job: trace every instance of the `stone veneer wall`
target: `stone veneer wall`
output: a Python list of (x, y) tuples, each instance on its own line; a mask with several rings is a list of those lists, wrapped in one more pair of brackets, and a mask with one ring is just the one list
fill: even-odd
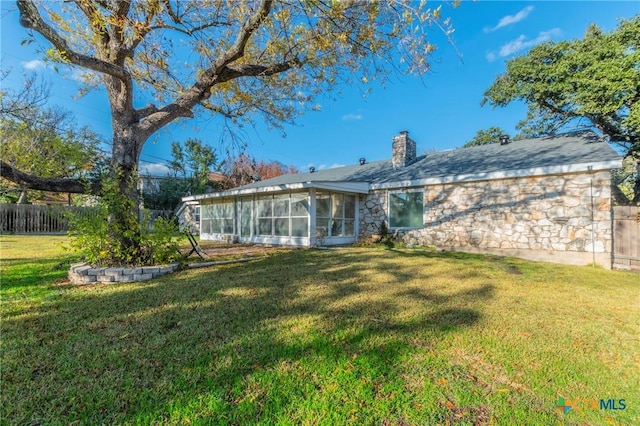
[[(609, 170), (592, 173), (581, 173), (432, 185), (407, 190), (424, 190), (424, 229), (400, 230), (397, 234), (406, 243), (434, 246), (445, 249), (491, 252), (540, 260), (549, 260), (562, 263), (585, 264), (592, 262), (592, 249), (596, 254), (596, 263), (611, 268), (612, 225), (611, 206), (611, 176)], [(378, 232), (380, 223), (386, 219), (388, 191), (380, 190), (366, 196), (361, 202), (360, 237), (367, 237)], [(592, 239), (591, 182), (593, 178), (593, 199), (594, 245)]]
[(197, 205), (187, 205), (182, 212), (178, 219), (181, 226), (188, 226), (191, 232), (195, 234), (199, 234), (200, 228), (200, 223), (196, 219), (196, 209)]

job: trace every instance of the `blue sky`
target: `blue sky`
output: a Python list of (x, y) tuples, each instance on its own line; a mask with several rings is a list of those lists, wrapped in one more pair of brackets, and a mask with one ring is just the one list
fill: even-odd
[[(516, 123), (525, 116), (526, 110), (522, 104), (514, 104), (502, 109), (479, 106), (483, 93), (504, 69), (506, 60), (525, 53), (531, 47), (542, 42), (581, 38), (588, 24), (594, 22), (607, 32), (614, 29), (620, 18), (629, 18), (640, 13), (640, 1), (463, 1), (458, 8), (442, 3), (443, 15), (451, 17), (454, 47), (434, 28), (432, 40), (439, 46), (433, 57), (431, 73), (422, 77), (399, 76), (383, 87), (373, 84), (371, 93), (364, 97), (359, 87), (344, 87), (336, 100), (319, 98), (320, 112), (309, 112), (296, 120), (296, 124), (285, 126), (286, 137), (276, 130), (269, 130), (258, 122), (256, 128), (245, 127), (241, 133), (248, 145), (248, 152), (259, 159), (280, 161), (305, 170), (312, 165), (318, 169), (357, 163), (360, 156), (372, 161), (390, 157), (392, 137), (401, 130), (407, 130), (418, 145), (418, 152), (457, 148), (472, 138), (479, 129), (497, 125), (513, 135)], [(79, 123), (88, 125), (108, 140), (111, 135), (109, 109), (106, 96), (98, 91), (76, 100), (78, 84), (72, 71), (60, 67), (58, 72), (44, 65), (34, 45), (20, 46), (27, 33), (18, 23), (18, 15), (14, 3), (0, 0), (2, 7), (1, 34), (2, 70), (11, 69), (11, 75), (3, 81), (4, 87), (21, 83), (21, 70), (37, 72), (53, 84), (51, 103), (73, 111)], [(223, 121), (211, 116), (182, 122), (163, 129), (146, 143), (141, 159), (141, 170), (161, 174), (170, 158), (170, 141), (183, 141), (190, 137), (198, 138), (222, 153), (230, 146), (221, 139)], [(440, 2), (430, 2), (435, 8)]]

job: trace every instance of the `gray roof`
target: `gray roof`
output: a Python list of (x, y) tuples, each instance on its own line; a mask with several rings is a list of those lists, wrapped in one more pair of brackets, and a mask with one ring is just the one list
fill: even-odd
[[(394, 168), (389, 160), (374, 161), (363, 165), (354, 165), (302, 173), (285, 175), (239, 187), (246, 189), (314, 181), (337, 182), (365, 182), (376, 184), (418, 180), (430, 178), (443, 178), (464, 175), (486, 175), (496, 172), (527, 170), (577, 164), (619, 163), (622, 157), (593, 132), (580, 132), (511, 142), (507, 145), (493, 144), (451, 150), (432, 153), (418, 157), (414, 163), (402, 168)], [(612, 164), (609, 168), (616, 167)]]
[[(318, 182), (351, 183), (360, 182), (369, 184), (373, 187), (385, 187), (389, 188), (432, 183), (492, 179), (517, 176), (528, 176), (581, 171), (586, 171), (590, 166), (595, 170), (609, 169), (620, 167), (621, 156), (593, 132), (575, 132), (534, 139), (514, 141), (506, 145), (494, 144), (430, 153), (419, 157), (410, 165), (398, 168), (393, 167), (390, 159), (348, 166), (294, 174), (288, 174), (242, 186), (218, 195), (273, 188), (285, 189), (290, 185)], [(206, 198), (206, 194), (195, 198)]]

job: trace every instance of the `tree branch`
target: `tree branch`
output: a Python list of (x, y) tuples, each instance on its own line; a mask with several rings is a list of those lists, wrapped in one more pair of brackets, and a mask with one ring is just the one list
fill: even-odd
[(96, 58), (75, 52), (70, 48), (65, 39), (58, 34), (55, 29), (46, 23), (31, 0), (18, 0), (17, 3), (20, 14), (20, 24), (26, 28), (35, 30), (48, 40), (60, 53), (64, 58), (73, 64), (102, 73), (109, 74), (126, 82), (129, 77), (127, 71), (122, 67), (100, 60)]
[(103, 51), (108, 51), (109, 44), (110, 40), (110, 36), (106, 29), (105, 25), (101, 25), (99, 21), (95, 18), (98, 13), (97, 9), (94, 4), (84, 1), (78, 0), (74, 0), (74, 2), (78, 8), (82, 11), (90, 25), (94, 33), (99, 36)]
[(234, 43), (215, 63), (212, 70), (216, 74), (226, 66), (232, 62), (242, 57), (247, 44), (252, 35), (262, 22), (269, 14), (274, 0), (262, 0), (262, 1), (257, 10), (243, 25), (238, 34)]
[(223, 69), (216, 80), (216, 84), (218, 84), (234, 79), (242, 77), (263, 77), (270, 76), (287, 71), (292, 68), (301, 66), (304, 62), (294, 58), (293, 60), (281, 63), (273, 64), (268, 66), (253, 64), (231, 65), (228, 66)]
[(230, 63), (242, 57), (246, 46), (250, 38), (270, 12), (274, 0), (262, 0), (257, 9), (241, 27), (234, 43), (227, 51), (218, 58), (212, 67), (203, 72), (191, 88), (173, 102), (154, 113), (147, 116), (145, 122), (141, 124), (141, 128), (149, 135), (159, 128), (180, 117), (193, 117), (193, 107), (210, 96), (211, 88), (220, 83), (243, 76), (266, 76), (285, 71), (293, 66), (281, 64), (268, 67), (255, 65), (247, 65), (228, 67)]
[(86, 180), (70, 178), (43, 178), (27, 174), (16, 169), (10, 165), (0, 160), (0, 177), (20, 185), (29, 189), (54, 192), (73, 193), (88, 193), (97, 194), (100, 190), (102, 186), (101, 181), (97, 180), (86, 181)]

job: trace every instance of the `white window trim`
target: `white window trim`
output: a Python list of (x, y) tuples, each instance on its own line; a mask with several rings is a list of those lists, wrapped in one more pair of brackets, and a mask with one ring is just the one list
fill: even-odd
[[(392, 191), (388, 191), (387, 196), (387, 216), (388, 228), (391, 230), (415, 230), (424, 229), (425, 216), (425, 212), (424, 207), (425, 206), (424, 199), (425, 190), (422, 188), (415, 188), (417, 189), (398, 190)], [(391, 196), (397, 194), (406, 194), (408, 193), (422, 193), (422, 225), (418, 227), (404, 227), (392, 226), (391, 223), (392, 216), (391, 215)]]

